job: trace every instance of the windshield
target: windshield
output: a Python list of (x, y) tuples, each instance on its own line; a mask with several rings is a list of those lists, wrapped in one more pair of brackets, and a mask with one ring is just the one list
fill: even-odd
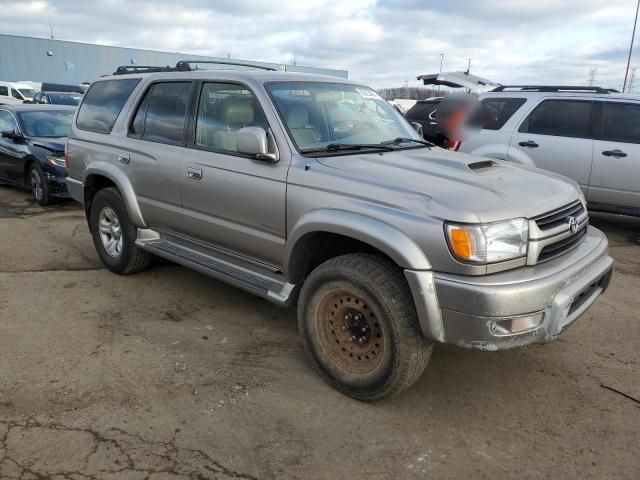
[(370, 88), (348, 84), (317, 82), (279, 82), (267, 84), (267, 88), (298, 149), (302, 153), (324, 149), (332, 150), (328, 147), (338, 144), (348, 150), (350, 145), (377, 145), (400, 138), (420, 140), (421, 138), (408, 122), (386, 101)]
[(36, 94), (35, 90), (28, 88), (21, 88), (17, 90), (22, 94), (23, 98), (24, 97), (27, 99), (32, 99), (35, 95)]
[(27, 111), (19, 112), (18, 114), (27, 136), (32, 137), (40, 137), (49, 138), (66, 137), (69, 133), (71, 124), (74, 114), (73, 110), (48, 110), (46, 111)]
[(53, 104), (77, 106), (79, 104), (82, 97), (81, 95), (67, 94), (49, 94), (49, 103)]

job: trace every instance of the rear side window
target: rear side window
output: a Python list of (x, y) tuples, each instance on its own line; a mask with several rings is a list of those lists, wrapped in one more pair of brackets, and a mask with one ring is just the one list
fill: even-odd
[(131, 136), (145, 140), (166, 143), (183, 143), (186, 113), (192, 86), (192, 82), (166, 82), (153, 84), (146, 93), (137, 110), (131, 124), (129, 132)]
[(79, 111), (76, 123), (80, 129), (106, 134), (110, 133), (120, 112), (131, 93), (140, 81), (140, 79), (125, 79), (121, 80), (109, 80), (96, 82), (90, 87), (85, 96)]
[(495, 98), (486, 98), (481, 101), (482, 107), (479, 114), (482, 116), (481, 125), (483, 129), (492, 130), (500, 130), (506, 123), (525, 102), (525, 98)]
[(537, 106), (521, 126), (519, 132), (546, 135), (579, 138), (591, 138), (590, 130), (592, 107), (592, 102), (586, 101), (560, 100), (546, 100)]
[(604, 103), (603, 110), (603, 124), (602, 139), (607, 141), (631, 143), (640, 143), (640, 105), (624, 103)]
[(0, 96), (9, 96), (8, 87), (4, 86), (0, 86)]
[(427, 121), (430, 117), (437, 109), (440, 102), (438, 101), (428, 101), (426, 102), (418, 102), (412, 107), (407, 111), (405, 117), (412, 121)]

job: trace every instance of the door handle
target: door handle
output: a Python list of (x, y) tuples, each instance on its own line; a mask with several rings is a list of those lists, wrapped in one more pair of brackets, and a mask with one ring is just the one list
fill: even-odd
[(128, 153), (119, 153), (117, 157), (118, 161), (123, 164), (129, 164), (130, 162), (130, 154)]
[(519, 146), (523, 147), (536, 148), (540, 146), (535, 142), (530, 140), (528, 141), (523, 141), (518, 143)]
[(198, 180), (202, 179), (202, 169), (189, 167), (186, 173), (188, 178), (196, 180)]
[(622, 151), (618, 149), (615, 150), (605, 151), (602, 152), (602, 155), (610, 157), (625, 157), (628, 155)]

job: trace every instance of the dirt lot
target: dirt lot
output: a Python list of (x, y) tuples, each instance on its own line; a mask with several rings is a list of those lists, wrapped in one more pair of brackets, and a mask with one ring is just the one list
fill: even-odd
[(592, 222), (607, 232), (618, 268), (611, 288), (599, 302), (555, 343), (496, 353), (473, 352), (438, 345), (426, 374), (413, 389), (395, 400), (372, 405), (359, 403), (337, 393), (319, 379), (303, 356), (293, 310), (285, 310), (196, 273), (168, 263), (132, 277), (118, 277), (103, 269), (95, 254), (81, 208), (70, 202), (40, 209), (23, 191), (0, 186), (0, 478), (32, 479), (309, 478), (397, 478), (640, 479), (640, 403), (610, 389), (640, 400), (640, 220), (594, 214)]

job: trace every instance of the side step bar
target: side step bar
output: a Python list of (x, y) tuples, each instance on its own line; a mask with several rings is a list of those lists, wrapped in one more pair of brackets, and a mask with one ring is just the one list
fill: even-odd
[(289, 305), (295, 285), (285, 282), (279, 277), (280, 275), (269, 270), (220, 251), (216, 251), (193, 244), (184, 239), (180, 239), (176, 241), (154, 231), (138, 229), (137, 246), (158, 256), (166, 259), (257, 295), (279, 305)]

